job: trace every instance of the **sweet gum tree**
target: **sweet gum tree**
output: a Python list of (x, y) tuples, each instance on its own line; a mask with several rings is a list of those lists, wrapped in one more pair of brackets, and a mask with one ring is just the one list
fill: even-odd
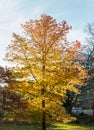
[(41, 122), (42, 126), (42, 130), (46, 130), (46, 122), (58, 120), (56, 121), (69, 121), (70, 119), (65, 110), (62, 106), (62, 102), (64, 102), (66, 98), (66, 92), (69, 91), (78, 92), (77, 85), (81, 85), (83, 82), (83, 80), (86, 75), (84, 68), (77, 62), (78, 56), (81, 50), (83, 49), (80, 43), (77, 41), (73, 43), (69, 44), (67, 41), (66, 35), (67, 35), (70, 29), (71, 28), (67, 25), (66, 21), (62, 21), (59, 25), (54, 18), (45, 14), (42, 14), (40, 19), (38, 20), (31, 20), (22, 25), (22, 26), (24, 30), (24, 35), (22, 36), (19, 35), (14, 33), (13, 35), (13, 39), (12, 43), (8, 46), (6, 55), (6, 59), (9, 61), (14, 63), (15, 67), (12, 68), (16, 81), (15, 85), (11, 84), (12, 88), (20, 93), (27, 99), (30, 105), (29, 112), (31, 112), (31, 118), (36, 119)]

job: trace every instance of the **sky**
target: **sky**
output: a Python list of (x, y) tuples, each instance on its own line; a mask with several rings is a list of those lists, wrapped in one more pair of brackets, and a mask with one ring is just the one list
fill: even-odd
[(41, 14), (45, 13), (46, 14), (51, 16), (56, 19), (59, 24), (62, 20), (66, 20), (68, 24), (68, 25), (72, 26), (72, 30), (70, 32), (68, 37), (69, 39), (69, 41), (73, 41), (77, 40), (81, 41), (82, 44), (86, 44), (85, 37), (87, 37), (87, 35), (85, 31), (84, 31), (87, 24), (90, 23), (94, 22), (94, 0), (0, 0), (0, 64), (1, 66), (5, 66), (9, 64), (3, 60), (4, 56), (5, 58), (6, 48), (9, 44), (11, 44), (12, 37), (12, 33), (14, 32), (18, 34), (19, 34), (23, 31), (21, 27), (21, 24), (23, 24), (31, 19), (35, 20), (36, 19), (40, 19)]

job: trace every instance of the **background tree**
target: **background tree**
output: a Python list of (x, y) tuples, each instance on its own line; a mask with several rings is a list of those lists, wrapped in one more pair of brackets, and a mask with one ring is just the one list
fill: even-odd
[[(80, 55), (82, 56), (84, 60), (79, 61), (84, 68), (87, 69), (89, 76), (89, 78), (85, 80), (85, 84), (82, 86), (85, 86), (80, 88), (81, 93), (79, 94), (74, 94), (70, 92), (68, 92), (68, 97), (64, 105), (65, 105), (65, 106), (68, 110), (69, 113), (71, 113), (71, 107), (75, 106), (79, 104), (84, 107), (88, 107), (87, 106), (88, 103), (90, 107), (92, 107), (94, 103), (93, 100), (93, 93), (94, 89), (93, 91), (94, 81), (94, 23), (90, 24), (88, 24), (85, 29), (86, 33), (87, 31), (88, 37), (86, 39), (87, 44), (84, 51), (83, 52), (82, 51)], [(69, 106), (66, 104), (69, 104), (70, 102), (70, 107), (66, 107)], [(75, 100), (71, 100), (74, 99), (76, 99), (76, 103)], [(87, 101), (84, 100), (86, 99)], [(80, 103), (79, 101), (80, 99)]]
[(7, 85), (12, 79), (12, 74), (9, 68), (0, 66), (0, 85), (4, 85), (3, 86), (6, 84)]
[(77, 57), (82, 49), (83, 49), (80, 43), (77, 41), (71, 44), (68, 43), (66, 37), (67, 33), (69, 32), (70, 28), (67, 24), (66, 21), (63, 21), (59, 24), (50, 16), (43, 14), (39, 20), (31, 20), (27, 22), (23, 25), (22, 26), (24, 30), (24, 35), (22, 36), (18, 35), (14, 33), (13, 35), (13, 39), (12, 44), (9, 45), (7, 49), (6, 59), (7, 59), (11, 62), (15, 63), (15, 67), (12, 68), (17, 83), (16, 87), (12, 85), (11, 85), (14, 90), (24, 95), (25, 99), (26, 97), (30, 103), (32, 107), (31, 111), (38, 117), (38, 120), (42, 122), (42, 130), (46, 130), (46, 122), (53, 120), (53, 121), (57, 120), (58, 121), (69, 121), (70, 119), (65, 110), (63, 107), (61, 109), (62, 101), (64, 102), (66, 98), (66, 94), (67, 90), (75, 92), (78, 92), (78, 89), (75, 87), (78, 83), (80, 86), (83, 82), (83, 80), (86, 75), (84, 68), (77, 62)]
[[(88, 109), (91, 109), (94, 105), (94, 97), (93, 99), (94, 95), (94, 87), (93, 89), (94, 83), (94, 23), (90, 24), (89, 23), (86, 27), (86, 31), (88, 35), (88, 37), (86, 39), (87, 44), (86, 47), (85, 51), (82, 53), (82, 55), (84, 58), (83, 62), (82, 60), (81, 62), (82, 66), (86, 69), (87, 69), (89, 76), (88, 80), (87, 78), (86, 80), (84, 85), (85, 86), (81, 88), (82, 93), (80, 93), (82, 94), (78, 96), (80, 102), (77, 101), (77, 103), (79, 103), (84, 107), (91, 107)], [(90, 105), (87, 105), (88, 104)]]
[(22, 96), (13, 91), (7, 89), (9, 88), (7, 87), (3, 88), (2, 89), (3, 102), (2, 106), (3, 110), (3, 121), (15, 121), (15, 120), (19, 122), (26, 121), (28, 121), (29, 118), (30, 117), (23, 113), (28, 109), (28, 105), (29, 105), (27, 101), (27, 99), (26, 101), (23, 97), (22, 99)]
[(83, 55), (85, 58), (84, 57), (85, 61), (84, 59), (83, 62), (84, 67), (88, 69), (94, 67), (94, 23), (90, 24), (89, 23), (86, 27), (86, 31), (88, 35), (87, 39), (86, 37), (87, 46), (86, 44), (86, 49), (83, 54)]
[(10, 68), (0, 66), (0, 120), (1, 122), (4, 117), (4, 111), (2, 105), (3, 107), (3, 91), (6, 85), (7, 86), (8, 86), (10, 81), (12, 80), (12, 74), (9, 69)]
[[(73, 115), (72, 108), (76, 106), (77, 104), (77, 99), (78, 97), (81, 93), (77, 93), (69, 91), (67, 91), (66, 95), (67, 97), (63, 104), (63, 108), (64, 106), (68, 114), (69, 113), (71, 115)], [(78, 87), (79, 91), (80, 92), (80, 87)]]

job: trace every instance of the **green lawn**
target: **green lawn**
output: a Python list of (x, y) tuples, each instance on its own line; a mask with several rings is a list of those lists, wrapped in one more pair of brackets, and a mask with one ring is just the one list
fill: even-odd
[(94, 125), (81, 125), (67, 124), (54, 124), (54, 127), (49, 129), (50, 130), (56, 130), (54, 129), (59, 130), (94, 130)]
[[(49, 130), (94, 130), (94, 125), (90, 126), (92, 125), (88, 126), (90, 125), (79, 125), (65, 124), (54, 124), (50, 126), (46, 129)], [(32, 125), (33, 126), (29, 125), (9, 125), (5, 126), (0, 126), (0, 130), (42, 130), (38, 127), (40, 126), (36, 126)]]

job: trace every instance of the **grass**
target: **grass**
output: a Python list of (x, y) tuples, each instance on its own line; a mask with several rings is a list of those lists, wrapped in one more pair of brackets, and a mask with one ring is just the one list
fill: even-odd
[[(78, 129), (83, 130), (94, 130), (94, 125), (82, 125), (68, 124), (52, 124), (54, 125), (49, 125), (51, 126), (47, 127), (47, 130), (80, 130)], [(42, 129), (38, 126), (32, 125), (6, 125), (8, 126), (2, 125), (4, 126), (0, 126), (0, 130), (40, 130)]]
[(83, 130), (94, 130), (94, 125), (83, 125), (69, 124), (54, 124), (54, 128), (50, 128), (49, 130), (56, 130), (54, 129), (59, 130), (80, 130), (78, 129)]

